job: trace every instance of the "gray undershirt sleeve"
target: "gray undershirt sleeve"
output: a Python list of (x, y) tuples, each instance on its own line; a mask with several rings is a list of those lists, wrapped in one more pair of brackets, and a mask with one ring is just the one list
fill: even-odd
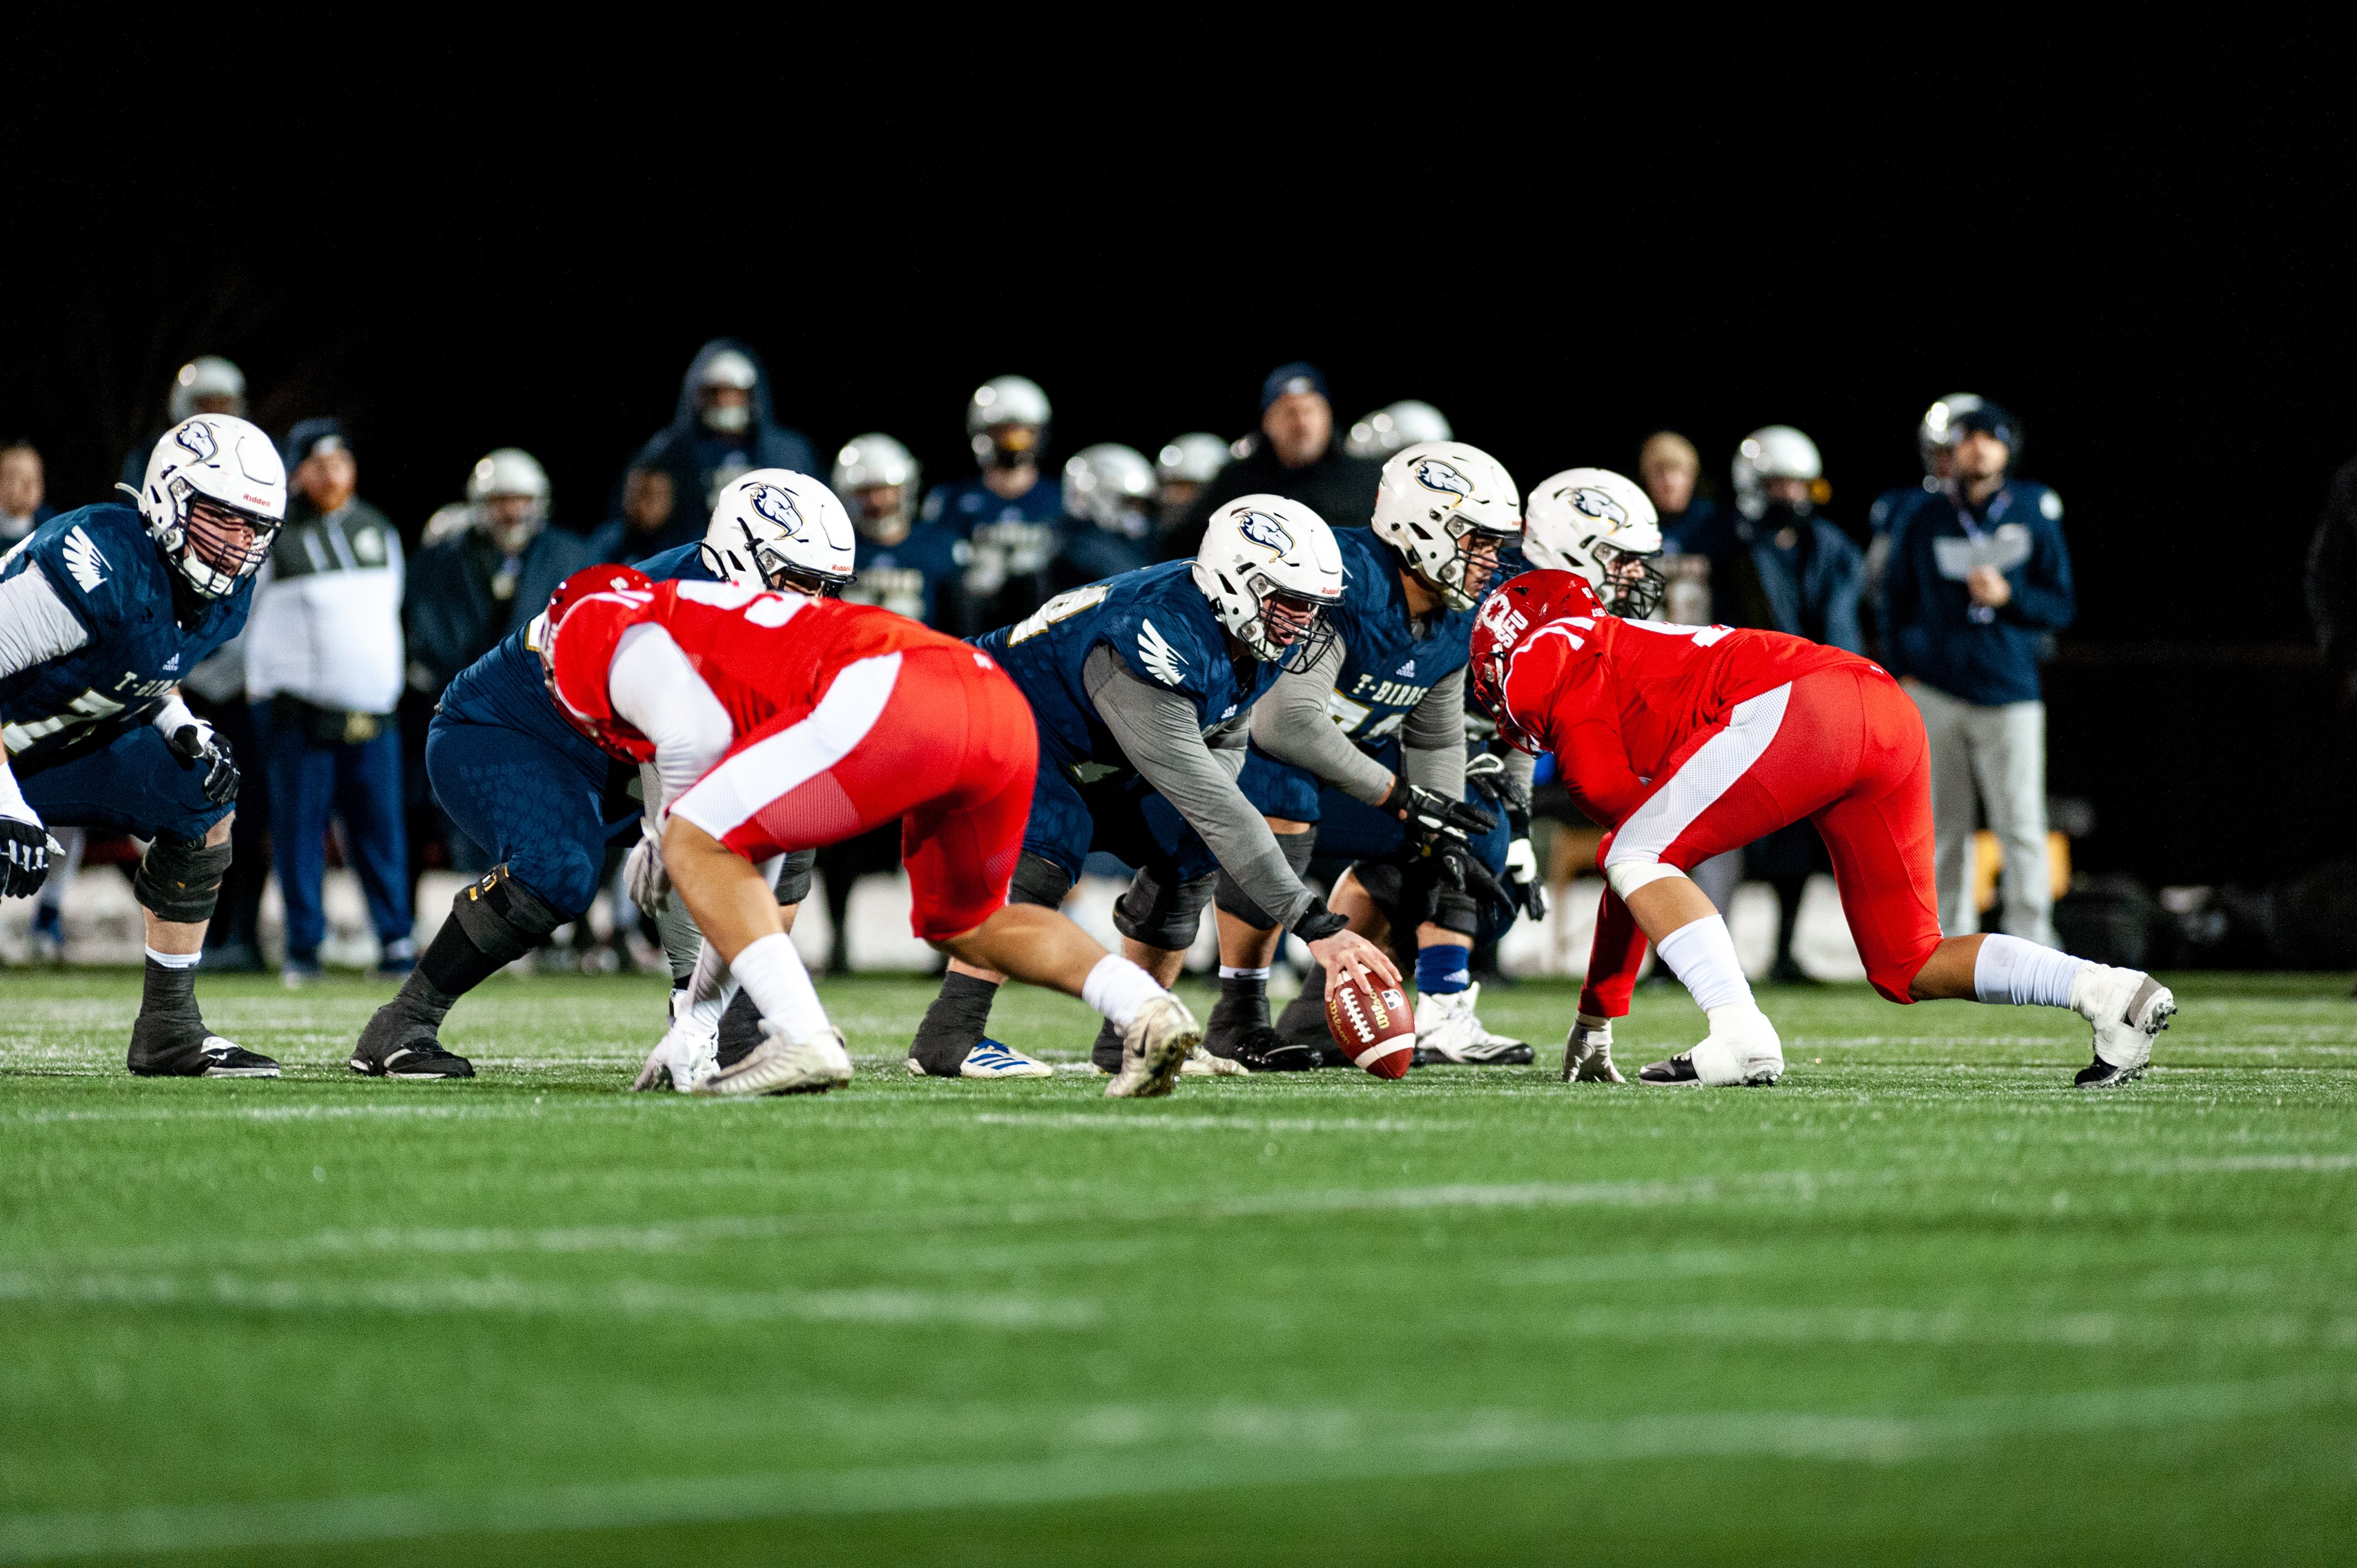
[(1527, 811), (1532, 802), (1534, 777), (1537, 757), (1511, 746), (1505, 752), (1505, 774), (1509, 800), (1516, 803), (1518, 809)]
[(1300, 768), (1369, 805), (1381, 805), (1392, 784), (1392, 772), (1363, 751), (1332, 721), (1329, 703), (1348, 650), (1337, 636), (1315, 662), (1281, 675), (1252, 710), (1251, 738), (1265, 754), (1278, 761)]
[(1083, 667), (1083, 684), (1103, 722), (1145, 781), (1170, 800), (1253, 902), (1287, 929), (1308, 909), (1314, 897), (1291, 870), (1263, 817), (1243, 797), (1234, 779), (1242, 759), (1243, 724), (1232, 726), (1233, 741), (1223, 732), (1217, 752), (1204, 741), (1193, 704), (1184, 696), (1152, 685), (1131, 672), (1110, 649), (1100, 646), (1089, 652)]
[(1409, 715), (1403, 730), (1404, 769), (1411, 784), (1430, 789), (1450, 801), (1462, 800), (1465, 789), (1466, 741), (1464, 710), (1464, 672), (1461, 668), (1449, 673), (1427, 692)]
[(38, 562), (33, 562), (18, 575), (0, 584), (0, 678), (13, 675), (83, 647), (89, 640), (89, 632), (58, 594)]

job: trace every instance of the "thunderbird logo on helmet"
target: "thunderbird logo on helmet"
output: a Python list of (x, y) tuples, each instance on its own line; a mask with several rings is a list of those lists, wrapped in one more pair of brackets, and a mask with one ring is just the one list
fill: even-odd
[(1608, 522), (1615, 527), (1627, 525), (1630, 521), (1626, 510), (1605, 491), (1590, 487), (1582, 487), (1570, 497), (1573, 508), (1586, 517)]
[(1281, 556), (1290, 553), (1296, 544), (1290, 533), (1273, 515), (1258, 510), (1248, 510), (1237, 520), (1238, 532), (1247, 540), (1270, 549)]
[(754, 488), (748, 498), (751, 506), (759, 515), (784, 530), (790, 537), (799, 533), (806, 522), (790, 493), (772, 486), (761, 485)]
[(1418, 483), (1429, 489), (1452, 495), (1458, 499), (1451, 505), (1458, 505), (1472, 497), (1474, 488), (1472, 482), (1446, 462), (1437, 459), (1426, 459), (1418, 465), (1415, 476)]
[(215, 459), (219, 452), (212, 430), (204, 423), (191, 421), (175, 434), (176, 442), (193, 454), (198, 460), (210, 462)]

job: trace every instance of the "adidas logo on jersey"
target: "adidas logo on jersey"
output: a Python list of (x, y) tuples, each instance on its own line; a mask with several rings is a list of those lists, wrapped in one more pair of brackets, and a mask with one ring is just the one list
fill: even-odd
[(164, 663), (160, 668), (166, 671), (178, 671), (180, 654), (176, 650)]
[(65, 564), (77, 583), (85, 593), (95, 591), (106, 579), (111, 564), (81, 526), (77, 525), (70, 532), (61, 552)]
[(1403, 678), (1408, 678), (1415, 675), (1415, 660), (1412, 658), (1404, 663), (1396, 672), (1397, 676)]
[(1149, 672), (1166, 684), (1176, 686), (1182, 682), (1185, 660), (1148, 619), (1142, 619), (1138, 643), (1140, 658)]

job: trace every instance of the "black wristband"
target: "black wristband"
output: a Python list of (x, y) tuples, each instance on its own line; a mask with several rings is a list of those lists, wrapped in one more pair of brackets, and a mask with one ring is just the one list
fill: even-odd
[(1413, 788), (1402, 773), (1395, 773), (1392, 786), (1377, 808), (1386, 812), (1402, 812), (1409, 808)]
[(1517, 810), (1509, 805), (1506, 813), (1511, 839), (1527, 839), (1530, 833), (1531, 815), (1527, 810)]
[(1306, 943), (1315, 942), (1338, 934), (1349, 928), (1348, 918), (1328, 908), (1321, 900), (1314, 898), (1308, 910), (1294, 922), (1291, 932)]

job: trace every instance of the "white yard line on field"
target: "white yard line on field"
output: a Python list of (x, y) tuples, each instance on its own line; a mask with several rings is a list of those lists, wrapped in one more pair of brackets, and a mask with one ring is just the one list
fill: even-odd
[[(981, 1507), (1033, 1507), (1293, 1482), (1491, 1473), (1546, 1467), (1618, 1466), (1664, 1459), (1762, 1458), (1874, 1466), (1921, 1462), (2007, 1440), (2198, 1426), (2352, 1403), (2357, 1389), (2342, 1379), (2305, 1379), (2126, 1389), (1952, 1402), (1922, 1412), (1886, 1414), (1733, 1411), (1569, 1421), (1498, 1410), (1389, 1419), (1234, 1423), (1208, 1410), (1126, 1462), (1101, 1444), (1044, 1459), (901, 1464), (717, 1476), (636, 1477), (461, 1495), (382, 1495), (0, 1516), (0, 1563), (346, 1545), (446, 1536), (629, 1529), (818, 1515), (894, 1514)], [(1134, 1448), (1141, 1434), (1125, 1426), (1115, 1440)]]

